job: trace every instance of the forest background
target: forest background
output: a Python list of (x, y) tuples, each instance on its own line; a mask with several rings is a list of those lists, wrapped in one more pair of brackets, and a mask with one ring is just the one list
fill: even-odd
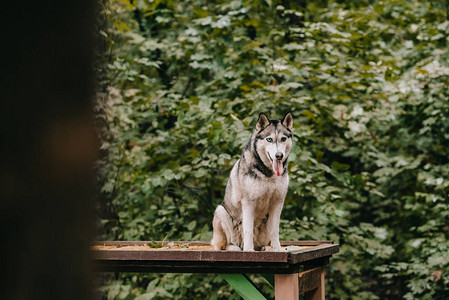
[[(259, 113), (264, 112), (274, 119), (290, 111), (294, 114), (294, 145), (289, 162), (290, 185), (283, 212), (280, 231), (281, 240), (331, 240), (341, 245), (340, 253), (332, 259), (326, 275), (328, 299), (446, 299), (449, 292), (449, 47), (449, 1), (423, 0), (351, 1), (347, 0), (239, 1), (106, 0), (100, 3), (101, 9), (97, 32), (100, 40), (97, 51), (97, 99), (95, 110), (101, 142), (101, 158), (98, 162), (98, 223), (102, 240), (210, 240), (213, 210), (222, 199), (229, 172), (247, 141)], [(98, 291), (103, 299), (239, 299), (220, 277), (188, 274), (122, 274), (118, 277), (104, 274)]]

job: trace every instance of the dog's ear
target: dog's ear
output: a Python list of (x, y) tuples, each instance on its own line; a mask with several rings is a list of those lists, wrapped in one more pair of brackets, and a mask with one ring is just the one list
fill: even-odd
[(260, 113), (259, 116), (258, 120), (256, 124), (256, 130), (259, 131), (260, 131), (266, 127), (270, 124), (270, 120), (268, 118), (264, 113)]
[(286, 127), (286, 128), (290, 130), (292, 129), (293, 121), (293, 117), (291, 113), (292, 112), (288, 112), (283, 118), (281, 121), (281, 124)]

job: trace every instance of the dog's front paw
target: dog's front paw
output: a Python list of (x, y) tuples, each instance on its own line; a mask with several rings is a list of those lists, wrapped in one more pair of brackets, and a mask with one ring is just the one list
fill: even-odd
[(235, 245), (231, 245), (233, 244), (229, 245), (228, 245), (226, 249), (226, 250), (231, 251), (242, 251), (242, 250), (239, 246)]
[(271, 252), (272, 251), (277, 252), (284, 252), (288, 251), (284, 248), (280, 247), (275, 247), (277, 248), (272, 248)]
[(270, 246), (263, 246), (261, 249), (261, 251), (274, 252), (285, 252), (286, 250), (284, 248), (280, 247), (275, 248)]
[(285, 248), (281, 247), (280, 243), (278, 239), (277, 239), (273, 241), (272, 239), (271, 244), (272, 250), (270, 251), (280, 252), (284, 252), (286, 251)]

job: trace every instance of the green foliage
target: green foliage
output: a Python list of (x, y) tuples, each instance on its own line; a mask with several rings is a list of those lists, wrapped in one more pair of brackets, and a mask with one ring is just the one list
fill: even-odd
[[(97, 112), (103, 155), (99, 163), (100, 211), (104, 239), (141, 240), (210, 240), (213, 210), (222, 199), (227, 178), (260, 112), (279, 118), (288, 111), (293, 111), (295, 144), (289, 163), (290, 186), (283, 213), (280, 233), (283, 240), (329, 239), (341, 245), (341, 253), (332, 259), (327, 288), (330, 299), (371, 299), (375, 298), (444, 299), (449, 289), (449, 203), (447, 194), (449, 189), (449, 63), (449, 23), (443, 2), (398, 0), (372, 1), (167, 1), (124, 1), (107, 1), (101, 9)], [(232, 299), (236, 297), (219, 277), (183, 274), (145, 275), (122, 274), (118, 281), (107, 281), (102, 288), (104, 297), (110, 299), (183, 299), (187, 298)]]

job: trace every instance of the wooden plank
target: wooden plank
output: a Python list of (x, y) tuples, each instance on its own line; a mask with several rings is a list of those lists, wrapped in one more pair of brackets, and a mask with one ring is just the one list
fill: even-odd
[[(241, 261), (283, 262), (296, 263), (315, 259), (328, 256), (338, 252), (338, 245), (327, 243), (288, 252), (262, 252), (258, 251), (254, 252), (236, 251), (197, 250), (181, 249), (175, 250), (163, 248), (155, 249), (149, 247), (147, 251), (141, 250), (120, 250), (120, 248), (112, 250), (97, 250), (91, 251), (93, 260), (169, 260), (192, 261)], [(121, 242), (97, 242), (96, 245), (117, 246), (145, 245), (149, 242)], [(195, 243), (189, 242), (184, 245), (194, 244), (199, 245), (207, 245), (206, 242)]]
[(288, 262), (288, 252), (257, 252), (235, 251), (212, 251), (190, 250), (165, 250), (154, 249), (146, 251), (138, 250), (99, 250), (91, 251), (91, 257), (95, 260), (136, 260), (159, 261), (211, 261), (209, 262), (220, 261), (247, 262)]
[[(116, 246), (147, 245), (154, 243), (160, 243), (165, 246), (170, 243), (172, 243), (187, 246), (191, 245), (194, 246), (205, 246), (210, 245), (210, 242), (204, 241), (95, 241), (92, 245)], [(307, 240), (302, 241), (281, 241), (281, 246), (315, 246), (323, 244), (333, 244), (333, 242), (326, 240), (319, 241)]]
[(267, 300), (251, 281), (248, 277), (242, 274), (220, 274), (234, 289), (244, 300)]
[(190, 246), (188, 245), (199, 246), (206, 246), (210, 245), (210, 242), (200, 241), (96, 241), (92, 244), (94, 245), (115, 246), (131, 246), (136, 245), (140, 246), (153, 244), (157, 244), (159, 243), (165, 246), (170, 243), (177, 244), (184, 246)]
[(299, 300), (299, 282), (297, 272), (292, 274), (275, 274), (275, 300)]
[[(207, 242), (173, 242), (179, 244), (192, 246), (192, 248), (184, 248), (177, 246), (176, 250), (172, 248), (157, 248), (145, 247), (149, 242), (112, 241), (108, 242), (96, 242), (97, 247), (89, 252), (91, 257), (101, 269), (106, 271), (153, 272), (226, 273), (273, 273), (283, 274), (298, 273), (302, 266), (306, 269), (326, 265), (330, 256), (338, 251), (339, 246), (325, 241), (315, 241), (319, 245), (309, 245), (314, 241), (283, 242), (283, 244), (294, 244), (302, 246), (308, 245), (304, 248), (287, 252), (267, 252), (257, 251), (253, 252), (237, 251), (191, 250), (192, 249), (203, 249), (211, 244)], [(99, 245), (114, 247), (102, 249)], [(125, 250), (128, 249), (140, 249), (141, 250)]]
[(325, 240), (317, 241), (309, 240), (305, 240), (303, 241), (282, 241), (280, 242), (282, 246), (315, 246), (323, 244), (333, 244), (333, 241)]
[(294, 263), (292, 264), (300, 263), (305, 261), (309, 261), (323, 257), (327, 257), (339, 252), (339, 245), (335, 244), (323, 244), (312, 247), (305, 248), (289, 252), (289, 263)]
[(300, 265), (294, 265), (283, 263), (265, 263), (267, 264), (244, 262), (246, 263), (236, 262), (221, 262), (217, 263), (201, 262), (179, 262), (161, 261), (157, 262), (133, 261), (106, 261), (96, 261), (97, 270), (104, 272), (127, 272), (150, 273), (218, 273), (222, 274), (227, 273), (264, 274), (283, 274), (298, 273), (301, 267)]
[(320, 283), (319, 287), (304, 294), (304, 300), (324, 300), (325, 298), (325, 285), (324, 270), (320, 275)]
[(306, 293), (312, 290), (319, 288), (321, 284), (321, 276), (323, 272), (323, 268), (322, 267), (318, 267), (313, 269), (302, 272), (298, 274), (299, 280), (299, 293), (302, 294)]
[(150, 273), (248, 273), (257, 274), (272, 273), (270, 274), (278, 273), (282, 274), (287, 273), (299, 272), (300, 265), (295, 265), (276, 263), (265, 263), (267, 264), (244, 262), (246, 263), (232, 262), (221, 262), (217, 263), (201, 262), (182, 262), (160, 261), (107, 261), (96, 261), (98, 271), (111, 272), (127, 272)]

